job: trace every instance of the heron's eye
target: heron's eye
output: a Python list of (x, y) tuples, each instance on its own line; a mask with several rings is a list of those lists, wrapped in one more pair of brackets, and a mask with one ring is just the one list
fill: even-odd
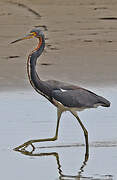
[(29, 33), (34, 36), (37, 36), (37, 34), (38, 33), (34, 32)]

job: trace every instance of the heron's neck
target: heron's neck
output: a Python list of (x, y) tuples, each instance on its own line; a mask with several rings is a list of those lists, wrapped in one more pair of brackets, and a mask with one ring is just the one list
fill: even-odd
[(41, 81), (37, 73), (36, 68), (36, 63), (38, 58), (42, 53), (45, 47), (45, 39), (44, 37), (40, 37), (39, 40), (39, 42), (37, 48), (29, 55), (27, 63), (27, 71), (29, 79), (31, 84), (35, 90), (39, 89)]
[(53, 104), (51, 97), (51, 88), (47, 85), (45, 81), (40, 80), (40, 79), (37, 73), (36, 69), (36, 65), (37, 59), (42, 53), (45, 47), (45, 41), (44, 37), (42, 37), (39, 39), (39, 43), (37, 47), (32, 53), (32, 54), (29, 55), (27, 63), (27, 70), (29, 79), (31, 84), (36, 91), (45, 97)]

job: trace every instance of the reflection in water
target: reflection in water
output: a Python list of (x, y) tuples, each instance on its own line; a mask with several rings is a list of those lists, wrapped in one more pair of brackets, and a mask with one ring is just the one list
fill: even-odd
[(59, 175), (59, 180), (63, 180), (64, 177), (65, 179), (68, 178), (76, 179), (80, 180), (82, 176), (83, 179), (82, 173), (84, 172), (84, 170), (83, 170), (86, 165), (87, 161), (88, 161), (88, 157), (85, 155), (82, 165), (78, 171), (78, 175), (73, 175), (75, 176), (71, 175), (68, 175), (64, 174), (62, 170), (62, 166), (60, 162), (59, 155), (59, 153), (57, 152), (41, 153), (35, 153), (35, 152), (34, 148), (31, 152), (26, 150), (27, 149), (22, 149), (24, 150), (19, 150), (17, 151), (25, 155), (30, 156), (39, 156), (37, 157), (42, 156), (54, 156), (56, 159), (57, 164), (58, 168), (58, 170), (60, 177)]
[[(34, 149), (31, 151), (29, 151), (25, 149), (20, 149), (22, 150), (16, 150), (19, 152), (23, 154), (24, 155), (29, 156), (33, 156), (37, 157), (36, 156), (40, 157), (49, 156), (53, 156), (55, 157), (58, 169), (59, 176), (58, 179), (61, 180), (73, 180), (71, 179), (77, 180), (81, 180), (85, 179), (90, 180), (112, 180), (115, 178), (111, 175), (104, 175), (96, 174), (92, 176), (86, 176), (82, 175), (84, 174), (84, 167), (86, 167), (88, 161), (88, 157), (86, 156), (86, 152), (84, 157), (83, 160), (82, 165), (78, 171), (78, 174), (76, 175), (72, 175), (64, 174), (63, 170), (62, 169), (62, 165), (60, 161), (59, 154), (59, 153), (55, 151), (55, 152), (42, 153), (38, 153), (37, 154), (36, 149)], [(47, 147), (41, 147), (41, 149), (42, 149)], [(65, 147), (67, 147), (66, 145)]]

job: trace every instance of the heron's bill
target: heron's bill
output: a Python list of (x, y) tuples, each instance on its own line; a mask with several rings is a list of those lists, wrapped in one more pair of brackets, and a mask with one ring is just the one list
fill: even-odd
[(35, 37), (35, 34), (33, 33), (29, 33), (29, 34), (25, 36), (22, 38), (20, 38), (10, 43), (11, 44), (18, 42), (22, 40), (29, 39)]

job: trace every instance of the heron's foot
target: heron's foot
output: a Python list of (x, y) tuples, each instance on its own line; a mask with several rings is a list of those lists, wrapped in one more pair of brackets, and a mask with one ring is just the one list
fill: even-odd
[(30, 140), (31, 141), (28, 141), (17, 147), (12, 150), (16, 151), (20, 151), (18, 150), (22, 151), (26, 151), (25, 150), (30, 144), (32, 147), (32, 151), (36, 150), (35, 149), (35, 146), (31, 143), (34, 143)]

